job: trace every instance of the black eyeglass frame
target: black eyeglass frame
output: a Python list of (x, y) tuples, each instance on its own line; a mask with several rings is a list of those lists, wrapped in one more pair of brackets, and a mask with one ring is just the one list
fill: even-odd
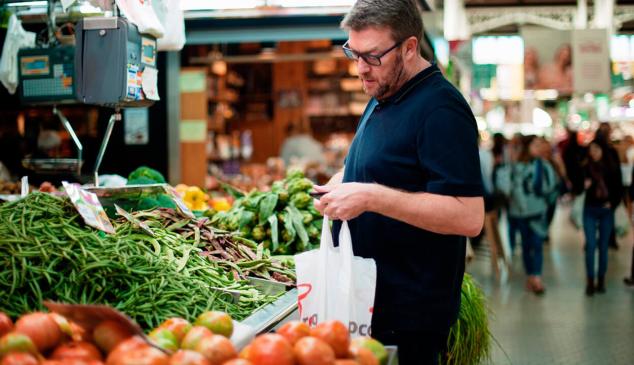
[(403, 41), (396, 42), (393, 46), (381, 53), (375, 55), (367, 53), (358, 53), (347, 46), (349, 45), (347, 40), (342, 47), (344, 54), (348, 59), (356, 61), (360, 58), (364, 60), (368, 64), (372, 66), (382, 66), (381, 58), (391, 51), (395, 49), (403, 43)]

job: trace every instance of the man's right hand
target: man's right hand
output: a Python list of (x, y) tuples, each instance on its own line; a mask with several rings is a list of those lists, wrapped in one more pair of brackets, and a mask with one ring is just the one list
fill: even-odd
[[(313, 187), (314, 191), (320, 193), (324, 193), (324, 194), (329, 192), (337, 185), (335, 184), (331, 184), (333, 180), (326, 185), (321, 186), (319, 185), (314, 185)], [(326, 203), (322, 203), (320, 199), (314, 199), (314, 206), (322, 215), (323, 216), (327, 205)]]

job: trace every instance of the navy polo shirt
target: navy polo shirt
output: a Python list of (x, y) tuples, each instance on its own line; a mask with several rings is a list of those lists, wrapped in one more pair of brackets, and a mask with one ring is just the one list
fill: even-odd
[[(435, 64), (413, 77), (392, 96), (376, 104), (375, 108), (368, 107), (365, 114), (372, 112), (359, 126), (347, 156), (343, 182), (377, 183), (392, 188), (410, 192), (426, 192), (450, 196), (474, 197), (483, 195), (477, 140), (477, 126), (470, 108), (460, 93), (445, 79)], [(355, 255), (375, 259), (377, 266), (377, 286), (373, 316), (373, 328), (384, 330), (447, 330), (456, 320), (460, 304), (461, 288), (465, 262), (466, 238), (461, 236), (436, 234), (375, 213), (367, 212), (349, 222)], [(341, 224), (335, 224), (335, 239)], [(376, 103), (374, 98), (368, 105)]]

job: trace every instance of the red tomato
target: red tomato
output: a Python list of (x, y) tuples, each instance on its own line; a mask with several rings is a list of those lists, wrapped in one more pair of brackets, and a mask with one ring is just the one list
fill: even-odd
[(185, 349), (194, 350), (201, 339), (213, 335), (211, 331), (204, 327), (200, 326), (193, 326), (188, 332), (183, 339), (181, 345), (181, 349)]
[(202, 338), (194, 350), (204, 355), (212, 365), (220, 365), (227, 361), (237, 357), (237, 353), (233, 345), (230, 340), (223, 336), (214, 334), (210, 336)]
[(253, 365), (253, 363), (247, 360), (243, 359), (235, 359), (231, 360), (222, 364), (223, 365)]
[(321, 340), (314, 337), (304, 337), (296, 342), (294, 349), (295, 357), (300, 365), (334, 365), (335, 361), (335, 354), (332, 348), (328, 344)]
[(306, 323), (299, 321), (291, 321), (281, 326), (276, 332), (278, 334), (284, 336), (293, 346), (300, 338), (305, 337), (310, 335), (310, 327)]
[(49, 314), (41, 312), (36, 312), (24, 315), (18, 319), (15, 325), (15, 331), (26, 335), (30, 337), (36, 347), (40, 351), (44, 351), (56, 347), (61, 341), (63, 337), (63, 334), (59, 326)]
[(171, 356), (170, 360), (169, 365), (212, 365), (207, 358), (200, 353), (190, 350), (178, 350), (175, 354)]
[(10, 318), (5, 313), (1, 312), (0, 313), (0, 337), (4, 336), (7, 333), (12, 331), (13, 329), (13, 324)]
[(170, 330), (177, 338), (179, 343), (182, 341), (188, 331), (192, 328), (192, 324), (183, 318), (174, 317), (168, 319), (162, 323), (159, 327)]
[(342, 322), (338, 321), (327, 321), (317, 325), (315, 328), (311, 329), (311, 336), (316, 337), (324, 341), (332, 347), (337, 358), (344, 358), (348, 357), (349, 353), (350, 339), (348, 330)]
[(11, 332), (6, 334), (0, 338), (0, 358), (4, 355), (13, 352), (22, 352), (29, 353), (35, 355), (38, 353), (36, 348), (31, 339), (27, 335), (15, 332)]
[(277, 334), (265, 334), (255, 338), (255, 340), (251, 343), (249, 351), (249, 360), (255, 365), (293, 365), (295, 362), (292, 345), (282, 336)]
[(169, 365), (169, 356), (160, 350), (147, 344), (141, 339), (136, 336), (134, 338), (124, 341), (113, 350), (108, 356), (106, 363), (106, 365)]
[(81, 341), (80, 341), (63, 344), (56, 348), (52, 355), (51, 354), (51, 359), (78, 359), (87, 361), (92, 360), (102, 360), (102, 356), (97, 347), (90, 343)]
[(2, 358), (0, 365), (38, 365), (38, 361), (36, 357), (28, 353), (19, 353), (10, 353), (6, 355)]

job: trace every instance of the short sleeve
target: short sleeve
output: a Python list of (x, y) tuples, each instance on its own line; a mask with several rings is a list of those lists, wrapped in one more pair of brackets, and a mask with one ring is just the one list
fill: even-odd
[(475, 121), (469, 111), (461, 107), (441, 107), (429, 114), (417, 132), (417, 150), (419, 162), (428, 176), (426, 192), (442, 195), (471, 197), (482, 196), (484, 192), (479, 160), (477, 130)]

